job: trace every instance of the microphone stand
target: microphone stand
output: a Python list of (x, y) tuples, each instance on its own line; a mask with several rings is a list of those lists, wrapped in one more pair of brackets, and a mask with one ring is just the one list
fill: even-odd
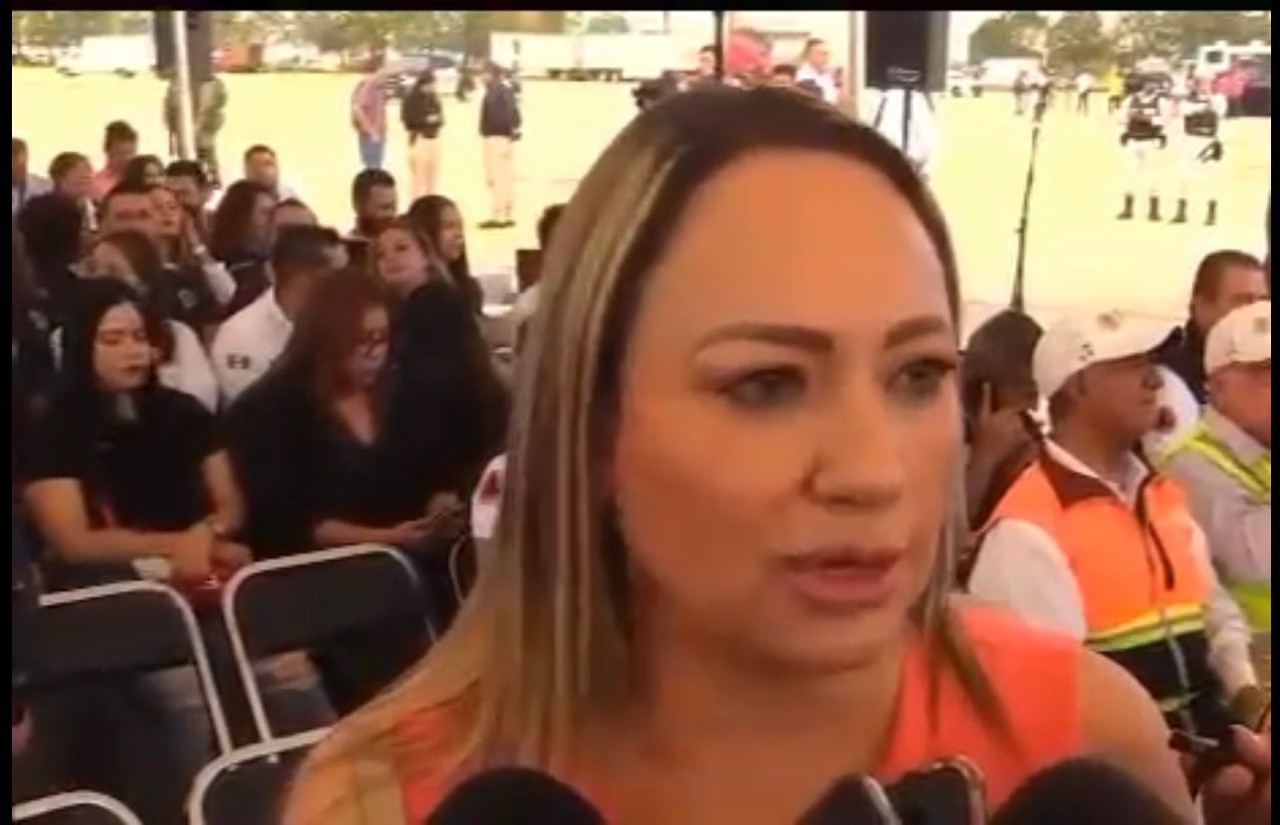
[(921, 73), (916, 70), (893, 66), (887, 70), (888, 90), (899, 90), (903, 94), (900, 150), (904, 156), (908, 158), (914, 168), (916, 164), (911, 158), (910, 151), (911, 125), (915, 93), (920, 89)]
[(1041, 127), (1046, 106), (1043, 96), (1035, 104), (1028, 166), (1025, 181), (1019, 224), (1017, 230), (1018, 239), (1014, 278), (1010, 304), (1011, 309), (1020, 312), (1025, 312), (1025, 264), (1030, 206), (1035, 177), (1035, 171)]

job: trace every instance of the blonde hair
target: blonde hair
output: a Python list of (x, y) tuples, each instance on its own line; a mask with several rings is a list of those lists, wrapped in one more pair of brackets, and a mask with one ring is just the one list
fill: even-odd
[[(773, 89), (714, 89), (683, 94), (640, 115), (604, 150), (568, 205), (547, 253), (543, 293), (520, 369), (506, 485), (496, 549), (453, 627), (421, 665), (389, 691), (340, 726), (305, 768), (317, 786), (324, 767), (375, 763), (382, 766), (331, 797), (350, 814), (321, 817), (326, 822), (356, 821), (360, 799), (380, 792), (374, 786), (414, 776), (441, 777), (499, 762), (514, 762), (554, 771), (565, 766), (591, 712), (627, 700), (630, 686), (629, 610), (623, 546), (601, 476), (618, 402), (620, 365), (644, 281), (694, 191), (719, 170), (749, 152), (779, 148), (834, 152), (878, 169), (910, 205), (936, 247), (953, 316), (959, 312), (956, 263), (943, 218), (926, 189), (897, 150), (876, 134), (819, 101)], [(964, 521), (963, 493), (956, 481), (953, 516), (942, 526), (940, 559), (912, 618), (924, 629), (942, 667), (952, 667), (976, 704), (1000, 728), (1004, 717), (993, 692), (948, 608), (955, 556)], [(405, 735), (405, 724), (437, 710), (447, 719), (432, 741)]]

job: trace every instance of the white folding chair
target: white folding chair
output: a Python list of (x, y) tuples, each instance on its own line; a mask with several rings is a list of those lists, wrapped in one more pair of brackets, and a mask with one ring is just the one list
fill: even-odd
[(203, 768), (196, 777), (188, 797), (187, 809), (189, 825), (273, 825), (279, 821), (279, 806), (296, 765), (307, 752), (326, 737), (331, 729), (326, 727), (244, 747), (218, 757)]
[[(33, 671), (33, 683), (70, 683), (97, 675), (156, 670), (173, 664), (159, 662), (173, 646), (172, 634), (180, 628), (189, 652), (188, 661), (194, 666), (220, 754), (230, 752), (232, 743), (224, 707), (216, 688), (210, 660), (195, 615), (186, 600), (170, 586), (148, 581), (125, 581), (41, 595), (36, 623), (38, 661)], [(107, 637), (94, 637), (95, 631), (111, 631)], [(128, 628), (128, 633), (115, 633), (115, 628)]]
[[(341, 633), (374, 626), (397, 617), (421, 616), (424, 608), (421, 583), (412, 563), (396, 549), (380, 545), (358, 545), (259, 561), (240, 569), (223, 587), (222, 610), (233, 656), (243, 684), (260, 742), (270, 742), (274, 737), (261, 692), (253, 671), (253, 660), (273, 654), (306, 649), (320, 645)], [(434, 638), (434, 631), (424, 617), (424, 630)], [(271, 614), (260, 619), (255, 616), (259, 612)]]
[(12, 823), (29, 822), (54, 814), (79, 809), (96, 811), (110, 817), (122, 825), (144, 825), (141, 821), (131, 810), (118, 800), (100, 793), (88, 791), (73, 791), (52, 795), (12, 806)]

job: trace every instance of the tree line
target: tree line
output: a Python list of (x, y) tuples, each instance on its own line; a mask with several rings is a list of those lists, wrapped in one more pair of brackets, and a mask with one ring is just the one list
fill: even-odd
[(1101, 73), (1113, 66), (1125, 66), (1145, 57), (1157, 57), (1174, 61), (1194, 58), (1200, 47), (1223, 41), (1239, 45), (1257, 40), (1269, 44), (1271, 40), (1271, 12), (1229, 11), (1141, 11), (1124, 13), (1112, 27), (1107, 27), (1097, 11), (1068, 11), (1053, 22), (1037, 11), (1014, 11), (984, 21), (970, 36), (970, 59), (977, 63), (990, 58), (1042, 57), (1052, 70), (1070, 72), (1085, 70)]
[[(1223, 11), (1142, 11), (1126, 13), (1109, 29), (1096, 11), (1068, 11), (1052, 22), (1038, 11), (1013, 11), (984, 21), (970, 36), (970, 57), (974, 62), (1001, 57), (1044, 57), (1053, 70), (1074, 71), (1089, 69), (1097, 72), (1150, 55), (1174, 60), (1192, 58), (1199, 47), (1223, 40), (1232, 43), (1270, 40), (1271, 12)], [(580, 11), (332, 11), (298, 12), (266, 11), (242, 12), (212, 11), (218, 44), (258, 43), (279, 39), (312, 44), (327, 52), (358, 52), (389, 46), (402, 50), (437, 49), (487, 54), (489, 34), (495, 31), (561, 33), (569, 31), (626, 32), (626, 18), (616, 13), (597, 14), (585, 19)], [(13, 11), (11, 28), (15, 55), (28, 48), (58, 48), (73, 45), (89, 35), (140, 34), (152, 31), (151, 13), (134, 11)]]
[[(577, 29), (614, 31), (625, 30), (625, 19), (618, 15), (599, 15), (584, 22), (580, 13), (561, 11), (411, 11), (383, 12), (333, 11), (301, 12), (261, 11), (248, 12), (212, 11), (216, 42), (220, 45), (261, 43), (278, 39), (312, 44), (324, 51), (345, 52), (367, 51), (387, 46), (402, 50), (433, 48), (487, 54), (489, 34), (494, 31), (561, 33)], [(152, 15), (148, 12), (114, 11), (12, 11), (12, 44), (16, 55), (27, 49), (50, 49), (71, 46), (88, 36), (119, 34), (143, 34), (152, 31)]]

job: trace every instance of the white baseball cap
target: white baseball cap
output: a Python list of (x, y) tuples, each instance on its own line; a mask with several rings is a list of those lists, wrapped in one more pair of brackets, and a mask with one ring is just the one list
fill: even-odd
[(1206, 373), (1211, 374), (1227, 366), (1238, 364), (1253, 364), (1271, 361), (1271, 302), (1265, 299), (1233, 310), (1212, 327), (1206, 339), (1204, 362)]
[(1114, 311), (1100, 313), (1069, 315), (1048, 327), (1039, 341), (1033, 354), (1033, 375), (1039, 391), (1045, 399), (1052, 397), (1077, 373), (1092, 365), (1119, 360), (1152, 352), (1171, 332), (1172, 324), (1155, 322)]

